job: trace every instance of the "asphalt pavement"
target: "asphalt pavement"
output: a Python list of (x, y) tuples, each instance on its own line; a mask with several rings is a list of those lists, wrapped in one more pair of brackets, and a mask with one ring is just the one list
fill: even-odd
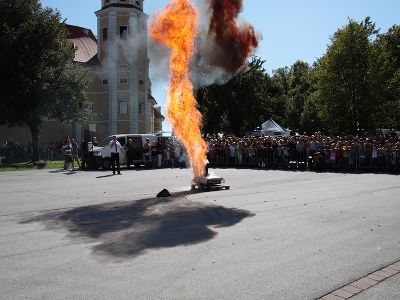
[[(190, 193), (191, 169), (162, 169), (158, 170), (122, 170), (122, 175), (111, 176), (109, 172), (46, 170), (0, 173), (0, 299), (264, 299), (316, 299), (388, 265), (400, 259), (400, 176), (384, 174), (347, 174), (228, 169), (212, 171), (224, 177), (231, 190), (201, 193)], [(361, 293), (353, 299), (399, 299), (400, 291), (399, 276), (396, 275)], [(165, 187), (174, 195), (165, 199), (154, 196)]]

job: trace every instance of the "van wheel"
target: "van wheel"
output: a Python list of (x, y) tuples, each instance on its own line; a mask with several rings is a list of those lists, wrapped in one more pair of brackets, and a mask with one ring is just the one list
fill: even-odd
[(111, 159), (109, 158), (104, 158), (102, 162), (102, 169), (105, 170), (109, 170), (111, 167)]

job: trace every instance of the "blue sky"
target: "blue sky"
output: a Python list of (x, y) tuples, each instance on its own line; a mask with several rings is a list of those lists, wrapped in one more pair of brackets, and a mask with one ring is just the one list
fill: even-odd
[[(271, 73), (275, 69), (285, 66), (289, 66), (299, 59), (311, 63), (317, 58), (323, 55), (329, 42), (329, 38), (337, 29), (346, 25), (349, 17), (358, 21), (362, 20), (369, 15), (383, 33), (391, 26), (395, 24), (400, 24), (400, 0), (394, 0), (273, 0), (244, 0), (244, 9), (241, 16), (254, 25), (257, 31), (262, 34), (263, 39), (255, 54), (266, 60), (265, 68)], [(101, 7), (101, 0), (42, 0), (43, 5), (58, 9), (69, 24), (90, 28), (96, 34), (96, 28), (97, 24), (94, 12)], [(144, 11), (151, 16), (156, 10), (161, 10), (168, 0), (144, 0)], [(161, 84), (154, 84), (154, 96), (164, 109), (166, 97), (166, 86)]]

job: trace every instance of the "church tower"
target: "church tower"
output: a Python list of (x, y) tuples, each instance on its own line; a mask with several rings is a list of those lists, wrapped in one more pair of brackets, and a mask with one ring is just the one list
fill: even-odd
[(101, 10), (96, 12), (97, 20), (97, 54), (101, 67), (99, 71), (100, 81), (102, 82), (103, 92), (108, 95), (108, 103), (104, 103), (108, 108), (108, 131), (109, 135), (120, 133), (148, 133), (154, 131), (154, 100), (149, 95), (149, 64), (147, 39), (148, 33), (147, 21), (148, 17), (143, 11), (143, 0), (101, 0)]

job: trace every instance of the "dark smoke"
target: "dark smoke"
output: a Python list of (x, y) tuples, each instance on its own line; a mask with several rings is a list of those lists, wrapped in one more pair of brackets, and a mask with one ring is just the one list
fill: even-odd
[(249, 24), (239, 25), (237, 21), (238, 16), (242, 9), (242, 0), (209, 0), (211, 17), (210, 26), (208, 34), (214, 41), (218, 51), (213, 51), (208, 55), (207, 60), (210, 65), (217, 66), (228, 72), (235, 73), (244, 66), (248, 57), (251, 53), (259, 45), (259, 39), (253, 27)]

